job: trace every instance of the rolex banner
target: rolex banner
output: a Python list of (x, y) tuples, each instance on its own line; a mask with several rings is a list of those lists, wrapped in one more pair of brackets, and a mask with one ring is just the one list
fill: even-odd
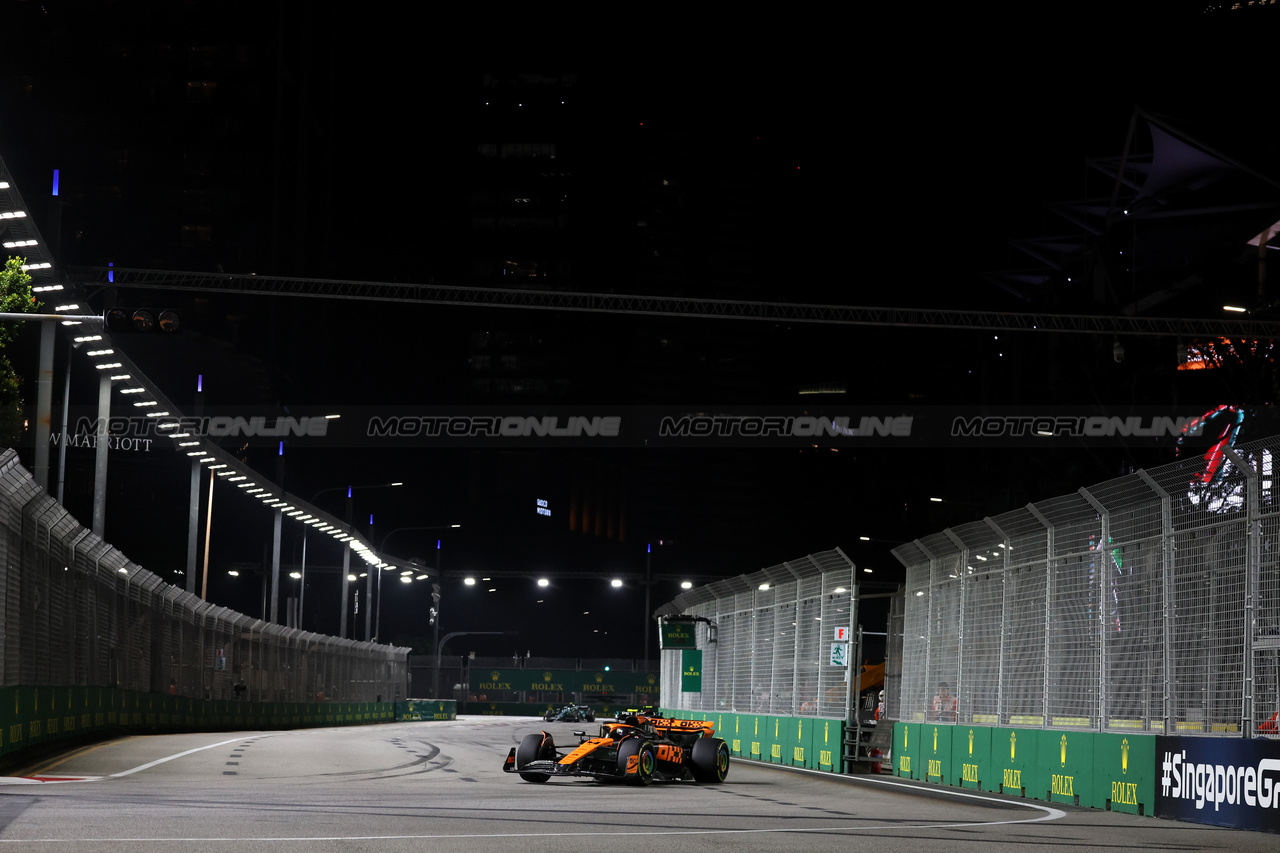
[(681, 691), (685, 693), (700, 693), (702, 689), (701, 682), (702, 654), (701, 650), (683, 650), (682, 654)]
[(696, 649), (696, 623), (691, 621), (665, 619), (660, 622), (660, 649), (665, 650), (677, 650)]

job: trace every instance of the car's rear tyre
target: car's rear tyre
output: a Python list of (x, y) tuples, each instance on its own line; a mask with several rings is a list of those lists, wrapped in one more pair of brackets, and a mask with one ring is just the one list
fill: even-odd
[[(526, 735), (522, 740), (516, 751), (516, 769), (519, 771), (533, 761), (543, 758), (553, 757), (555, 749), (553, 739), (549, 734), (540, 733)], [(549, 775), (542, 773), (529, 773), (519, 772), (521, 779), (529, 782), (540, 783), (547, 782)]]
[(545, 714), (543, 718), (545, 722), (549, 722), (553, 721), (554, 715), (550, 713)]
[[(623, 740), (618, 749), (617, 760), (618, 769), (625, 777), (627, 781), (640, 785), (648, 785), (652, 782), (656, 761), (653, 746), (648, 742), (637, 736), (633, 736)], [(634, 774), (626, 776), (632, 757), (636, 757), (636, 765)]]
[(725, 741), (719, 738), (701, 737), (694, 743), (690, 758), (692, 775), (697, 782), (714, 783), (723, 782), (727, 775), (730, 757), (729, 749)]
[(589, 711), (586, 715), (586, 722), (591, 723), (595, 722), (595, 714)]

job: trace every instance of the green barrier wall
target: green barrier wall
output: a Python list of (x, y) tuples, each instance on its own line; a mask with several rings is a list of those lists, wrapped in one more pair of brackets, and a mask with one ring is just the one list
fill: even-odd
[(913, 766), (919, 764), (919, 747), (921, 724), (915, 723), (896, 723), (894, 729), (894, 743), (892, 754), (894, 775), (907, 778), (911, 778), (913, 774)]
[(905, 723), (894, 724), (893, 773), (898, 776), (1061, 803), (1149, 815), (1154, 813), (1156, 790), (1155, 735), (1103, 733), (1066, 729), (1047, 730)]
[(660, 711), (666, 717), (711, 721), (715, 726), (716, 735), (724, 739), (735, 757), (832, 772), (844, 772), (843, 754), (845, 731), (844, 721), (809, 717), (791, 717), (688, 711), (663, 707)]
[(959, 773), (952, 773), (952, 736), (956, 727), (952, 725), (922, 724), (921, 729), (920, 760), (913, 773), (913, 778), (949, 785), (957, 784)]
[(958, 781), (951, 782), (967, 788), (990, 791), (998, 789), (999, 773), (995, 770), (991, 757), (992, 728), (977, 726), (958, 726), (953, 733), (952, 744), (951, 766), (954, 772), (958, 772)]
[(395, 703), (395, 720), (400, 721), (445, 720), (455, 720), (457, 716), (457, 702), (453, 700), (438, 700), (412, 699)]
[(1082, 796), (1081, 802), (1096, 808), (1146, 815), (1155, 815), (1155, 736), (1103, 733), (1094, 736), (1093, 783), (1090, 787), (1090, 798), (1087, 804)]
[(1041, 731), (1032, 729), (994, 728), (991, 735), (991, 755), (994, 768), (998, 774), (994, 791), (1015, 796), (1034, 796), (1038, 782), (1032, 781), (1038, 767), (1038, 754)]
[(1034, 788), (1028, 793), (1037, 799), (1080, 806), (1082, 793), (1086, 801), (1091, 799), (1090, 789), (1092, 781), (1095, 733), (1055, 730), (1043, 730), (1039, 734), (1039, 751), (1036, 772), (1033, 776)]
[(762, 727), (762, 747), (763, 759), (768, 762), (780, 764), (785, 763), (783, 757), (787, 731), (783, 725), (785, 718), (773, 716), (765, 716)]
[(844, 771), (844, 721), (820, 719), (814, 720), (813, 749), (816, 754), (809, 765), (820, 770), (839, 773)]
[(763, 717), (753, 715), (745, 718), (750, 724), (746, 742), (747, 748), (742, 757), (754, 760), (765, 760), (768, 752), (764, 745), (765, 741), (761, 731), (766, 725), (767, 720)]

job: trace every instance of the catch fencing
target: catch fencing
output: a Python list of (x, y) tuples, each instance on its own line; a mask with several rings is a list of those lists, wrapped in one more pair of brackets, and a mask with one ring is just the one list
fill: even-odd
[(845, 718), (849, 707), (851, 666), (856, 650), (850, 644), (844, 665), (832, 663), (834, 627), (857, 628), (854, 565), (838, 548), (693, 589), (657, 610), (658, 617), (695, 616), (696, 648), (702, 652), (699, 690), (687, 691), (682, 671), (682, 650), (664, 649), (661, 653), (660, 689), (664, 704), (681, 710), (788, 716)]
[(0, 645), (0, 682), (5, 686), (101, 686), (211, 700), (228, 699), (261, 702), (387, 702), (405, 699), (408, 649), (335, 638), (287, 628), (216, 606), (172, 585), (134, 563), (102, 539), (83, 527), (40, 487), (20, 465), (14, 450), (0, 453), (0, 599), (4, 612), (3, 641)]
[[(988, 725), (1235, 736), (1274, 733), (1280, 680), (1280, 513), (1274, 481), (1280, 438), (1230, 448), (1224, 441), (1200, 457), (1129, 475), (901, 545), (893, 552), (906, 568), (901, 687), (888, 695), (888, 718)], [(933, 699), (945, 681), (958, 704)]]

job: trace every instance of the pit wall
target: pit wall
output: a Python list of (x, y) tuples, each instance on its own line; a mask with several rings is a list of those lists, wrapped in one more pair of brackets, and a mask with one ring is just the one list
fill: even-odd
[(891, 772), (899, 777), (1038, 800), (1247, 829), (1280, 832), (1280, 742), (1263, 739), (1173, 737), (1136, 733), (1105, 733), (1051, 729), (1004, 728), (926, 723), (895, 723)]
[(456, 703), (451, 700), (412, 700), (396, 702), (342, 703), (304, 703), (197, 700), (186, 697), (99, 687), (17, 687), (0, 688), (0, 756), (20, 759), (22, 752), (63, 742), (69, 745), (77, 741), (96, 739), (118, 733), (281, 729), (369, 724), (406, 720), (456, 719)]

